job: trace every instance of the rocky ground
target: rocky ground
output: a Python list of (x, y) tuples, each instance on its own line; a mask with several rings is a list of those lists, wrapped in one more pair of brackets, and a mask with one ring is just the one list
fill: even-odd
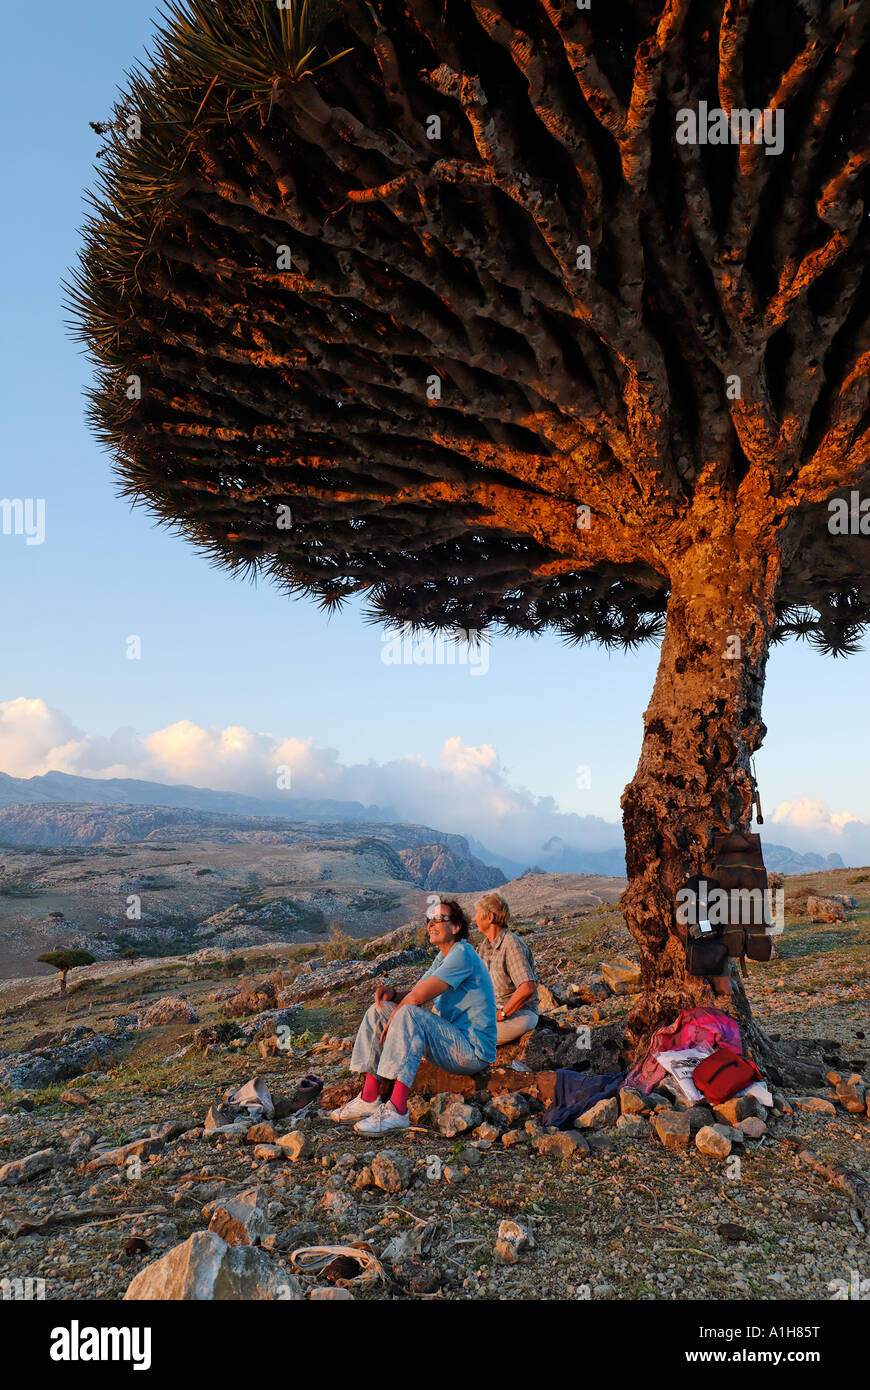
[[(7, 982), (0, 1001), (0, 1279), (43, 1280), (48, 1299), (120, 1299), (136, 1275), (163, 1292), (180, 1265), (201, 1282), (216, 1261), (240, 1297), (298, 1298), (324, 1290), (359, 1299), (826, 1299), (870, 1295), (869, 1207), (870, 1131), (862, 1080), (870, 1081), (866, 1028), (870, 990), (870, 872), (845, 870), (787, 880), (787, 929), (769, 966), (750, 965), (749, 994), (761, 1024), (781, 1041), (782, 1073), (771, 1081), (773, 1107), (734, 1102), (720, 1112), (679, 1109), (662, 1094), (645, 1103), (625, 1092), (573, 1131), (547, 1133), (540, 1121), (553, 1066), (565, 1064), (580, 1025), (590, 1028), (596, 1069), (605, 1069), (634, 987), (633, 944), (614, 905), (543, 904), (519, 921), (548, 989), (543, 1000), (551, 1022), (485, 1082), (448, 1097), (425, 1075), (412, 1100), (412, 1129), (382, 1142), (362, 1137), (313, 1108), (297, 1120), (286, 1111), (297, 1082), (312, 1071), (324, 1079), (328, 1104), (355, 1090), (347, 1065), (352, 1030), (383, 972), (400, 985), (413, 981), (426, 962), (418, 939), (402, 930), (370, 944), (334, 941), (329, 949), (257, 946), (233, 956), (214, 950), (129, 967), (72, 972), (67, 1001), (48, 994), (52, 981)], [(290, 1257), (299, 1247), (363, 1244), (370, 1282), (360, 1279), (355, 1261), (302, 1272)], [(266, 1084), (277, 1113), (258, 1122), (218, 1108), (226, 1094), (256, 1076)], [(855, 896), (845, 921), (813, 922), (807, 892)], [(184, 1244), (169, 1270), (154, 1263)]]

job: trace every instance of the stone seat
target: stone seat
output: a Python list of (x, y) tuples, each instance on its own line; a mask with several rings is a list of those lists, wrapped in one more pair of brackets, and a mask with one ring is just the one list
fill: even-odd
[[(445, 1093), (468, 1099), (475, 1095), (492, 1096), (506, 1092), (520, 1091), (548, 1106), (553, 1101), (556, 1075), (555, 1070), (531, 1072), (519, 1072), (510, 1067), (494, 1066), (472, 1075), (459, 1075), (443, 1072), (424, 1059), (419, 1068), (413, 1089), (413, 1093), (427, 1097)], [(320, 1105), (323, 1109), (336, 1108), (360, 1093), (360, 1078), (354, 1078), (326, 1088), (321, 1096)], [(383, 1098), (389, 1095), (392, 1083), (384, 1082), (381, 1088)]]
[[(553, 1099), (555, 1080), (555, 1071), (520, 1072), (515, 1070), (509, 1065), (498, 1065), (501, 1060), (499, 1055), (496, 1065), (471, 1075), (456, 1075), (440, 1070), (424, 1059), (419, 1067), (413, 1088), (414, 1092), (426, 1096), (447, 1093), (467, 1098), (480, 1093), (494, 1095), (509, 1091), (520, 1091), (548, 1103)], [(505, 1049), (499, 1049), (499, 1054)]]

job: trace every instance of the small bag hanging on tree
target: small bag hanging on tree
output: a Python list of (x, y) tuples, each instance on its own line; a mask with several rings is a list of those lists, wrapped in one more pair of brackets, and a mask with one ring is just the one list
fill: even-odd
[(686, 970), (689, 975), (698, 978), (718, 978), (727, 975), (729, 954), (727, 947), (722, 937), (718, 935), (693, 937), (689, 935), (686, 942)]
[(686, 938), (686, 970), (688, 975), (700, 978), (722, 977), (728, 974), (728, 948), (718, 928), (711, 926), (707, 916), (707, 895), (720, 886), (717, 881), (704, 879), (703, 875), (695, 875), (687, 880), (680, 895), (691, 894), (688, 903), (690, 910)]

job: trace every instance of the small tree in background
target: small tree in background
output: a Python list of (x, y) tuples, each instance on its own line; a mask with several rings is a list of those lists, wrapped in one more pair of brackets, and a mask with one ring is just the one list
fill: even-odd
[(128, 961), (131, 965), (138, 959), (141, 953), (135, 948), (130, 948), (121, 953), (121, 959)]
[(60, 997), (66, 997), (66, 974), (72, 968), (95, 963), (95, 958), (88, 952), (84, 950), (68, 949), (50, 951), (42, 954), (37, 958), (39, 962), (49, 964), (60, 971)]

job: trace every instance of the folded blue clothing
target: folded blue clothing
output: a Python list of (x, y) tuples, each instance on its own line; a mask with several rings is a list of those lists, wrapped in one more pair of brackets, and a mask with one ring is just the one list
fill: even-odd
[(567, 1129), (571, 1128), (575, 1119), (599, 1101), (614, 1096), (623, 1084), (622, 1072), (597, 1074), (558, 1069), (556, 1073), (554, 1100), (543, 1116), (543, 1123), (548, 1127)]

